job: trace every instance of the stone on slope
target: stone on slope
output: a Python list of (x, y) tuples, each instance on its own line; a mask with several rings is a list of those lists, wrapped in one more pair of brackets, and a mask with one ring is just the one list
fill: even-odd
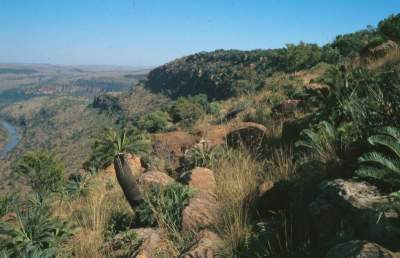
[(196, 237), (196, 244), (190, 248), (190, 250), (182, 255), (181, 258), (215, 258), (218, 251), (221, 248), (222, 244), (222, 239), (215, 233), (209, 230), (202, 230)]
[(139, 179), (139, 183), (142, 185), (146, 186), (154, 184), (162, 186), (166, 186), (173, 183), (174, 181), (174, 179), (165, 173), (157, 171), (150, 171), (143, 173)]
[(195, 196), (189, 202), (188, 206), (185, 207), (182, 213), (182, 232), (194, 232), (200, 228), (204, 228), (211, 225), (215, 222), (215, 218), (217, 210), (216, 191), (216, 183), (214, 173), (210, 170), (206, 168), (196, 168), (190, 172), (189, 178), (188, 185), (196, 191)]
[(310, 204), (310, 211), (312, 219), (313, 232), (312, 236), (316, 244), (326, 249), (330, 247), (328, 244), (333, 242), (337, 234), (351, 234), (352, 238), (366, 240), (374, 242), (391, 249), (396, 250), (400, 250), (400, 235), (396, 227), (396, 223), (399, 218), (399, 214), (393, 210), (388, 211), (382, 214), (381, 218), (378, 223), (378, 219), (380, 212), (376, 209), (381, 205), (387, 204), (388, 200), (387, 196), (381, 195), (376, 187), (365, 182), (347, 181), (340, 179), (321, 183), (321, 192), (314, 202)]
[(368, 242), (366, 241), (354, 240), (349, 242), (336, 245), (336, 246), (330, 249), (325, 258), (400, 258), (399, 253), (394, 253), (390, 251), (375, 243)]

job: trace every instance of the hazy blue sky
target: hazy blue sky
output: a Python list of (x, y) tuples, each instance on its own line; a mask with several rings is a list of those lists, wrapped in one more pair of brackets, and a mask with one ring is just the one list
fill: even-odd
[(369, 25), (376, 25), (378, 21), (389, 15), (400, 11), (400, 0), (177, 0), (0, 0), (0, 62), (52, 63), (57, 64), (95, 64), (149, 66), (158, 65), (178, 57), (203, 50), (226, 49), (249, 49), (282, 47), (286, 43), (297, 43), (301, 40), (321, 44), (331, 41), (335, 35), (362, 29)]

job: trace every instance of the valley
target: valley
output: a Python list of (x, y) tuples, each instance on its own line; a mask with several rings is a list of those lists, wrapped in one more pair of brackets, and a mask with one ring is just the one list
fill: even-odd
[(33, 65), (0, 64), (0, 121), (8, 121), (0, 129), (0, 150), (10, 151), (0, 158), (0, 256), (8, 257), (149, 258), (226, 258), (258, 257), (263, 258), (350, 258), (359, 257), (398, 258), (400, 252), (400, 13), (383, 18), (375, 26), (337, 36), (326, 44), (305, 43), (289, 44), (273, 49), (239, 50), (217, 50), (195, 53), (172, 60), (151, 70), (120, 67)]

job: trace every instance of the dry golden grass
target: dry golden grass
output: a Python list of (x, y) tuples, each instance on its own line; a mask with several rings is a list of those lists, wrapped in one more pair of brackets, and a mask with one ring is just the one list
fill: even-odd
[(68, 218), (78, 228), (78, 232), (65, 248), (74, 254), (74, 257), (83, 258), (110, 257), (101, 250), (104, 243), (104, 234), (107, 227), (107, 223), (112, 213), (121, 211), (130, 212), (131, 210), (123, 195), (122, 191), (115, 179), (114, 175), (105, 175), (101, 173), (91, 179), (88, 194), (69, 201), (64, 202), (55, 212), (61, 217)]
[(248, 151), (243, 148), (238, 150), (226, 150), (224, 157), (217, 162), (213, 168), (216, 176), (217, 186), (217, 197), (221, 206), (220, 208), (219, 221), (217, 221), (215, 226), (217, 230), (221, 235), (225, 244), (225, 253), (233, 256), (236, 249), (240, 245), (250, 236), (251, 232), (250, 209), (249, 205), (258, 186), (263, 178), (263, 163), (256, 161)]
[(293, 149), (290, 145), (289, 147), (281, 147), (272, 149), (271, 157), (266, 161), (268, 169), (266, 175), (265, 174), (266, 179), (274, 181), (283, 180), (289, 180), (295, 176), (296, 164), (294, 160), (293, 153)]

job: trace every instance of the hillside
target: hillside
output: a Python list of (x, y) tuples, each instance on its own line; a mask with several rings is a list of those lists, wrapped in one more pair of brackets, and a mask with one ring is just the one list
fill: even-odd
[[(219, 50), (186, 56), (151, 70), (146, 78), (128, 91), (118, 90), (96, 95), (93, 100), (85, 96), (61, 96), (57, 95), (34, 97), (10, 104), (1, 109), (0, 114), (15, 124), (22, 133), (22, 141), (0, 166), (7, 183), (3, 185), (4, 196), (0, 200), (0, 230), (0, 248), (7, 257), (149, 257), (230, 257), (305, 258), (398, 257), (400, 253), (400, 37), (400, 14), (383, 19), (376, 27), (336, 37), (334, 41), (324, 46), (302, 43), (278, 49), (246, 51), (232, 50)], [(96, 81), (87, 85), (108, 87), (108, 82)], [(13, 240), (21, 235), (21, 245)], [(31, 237), (20, 232), (34, 232)]]

